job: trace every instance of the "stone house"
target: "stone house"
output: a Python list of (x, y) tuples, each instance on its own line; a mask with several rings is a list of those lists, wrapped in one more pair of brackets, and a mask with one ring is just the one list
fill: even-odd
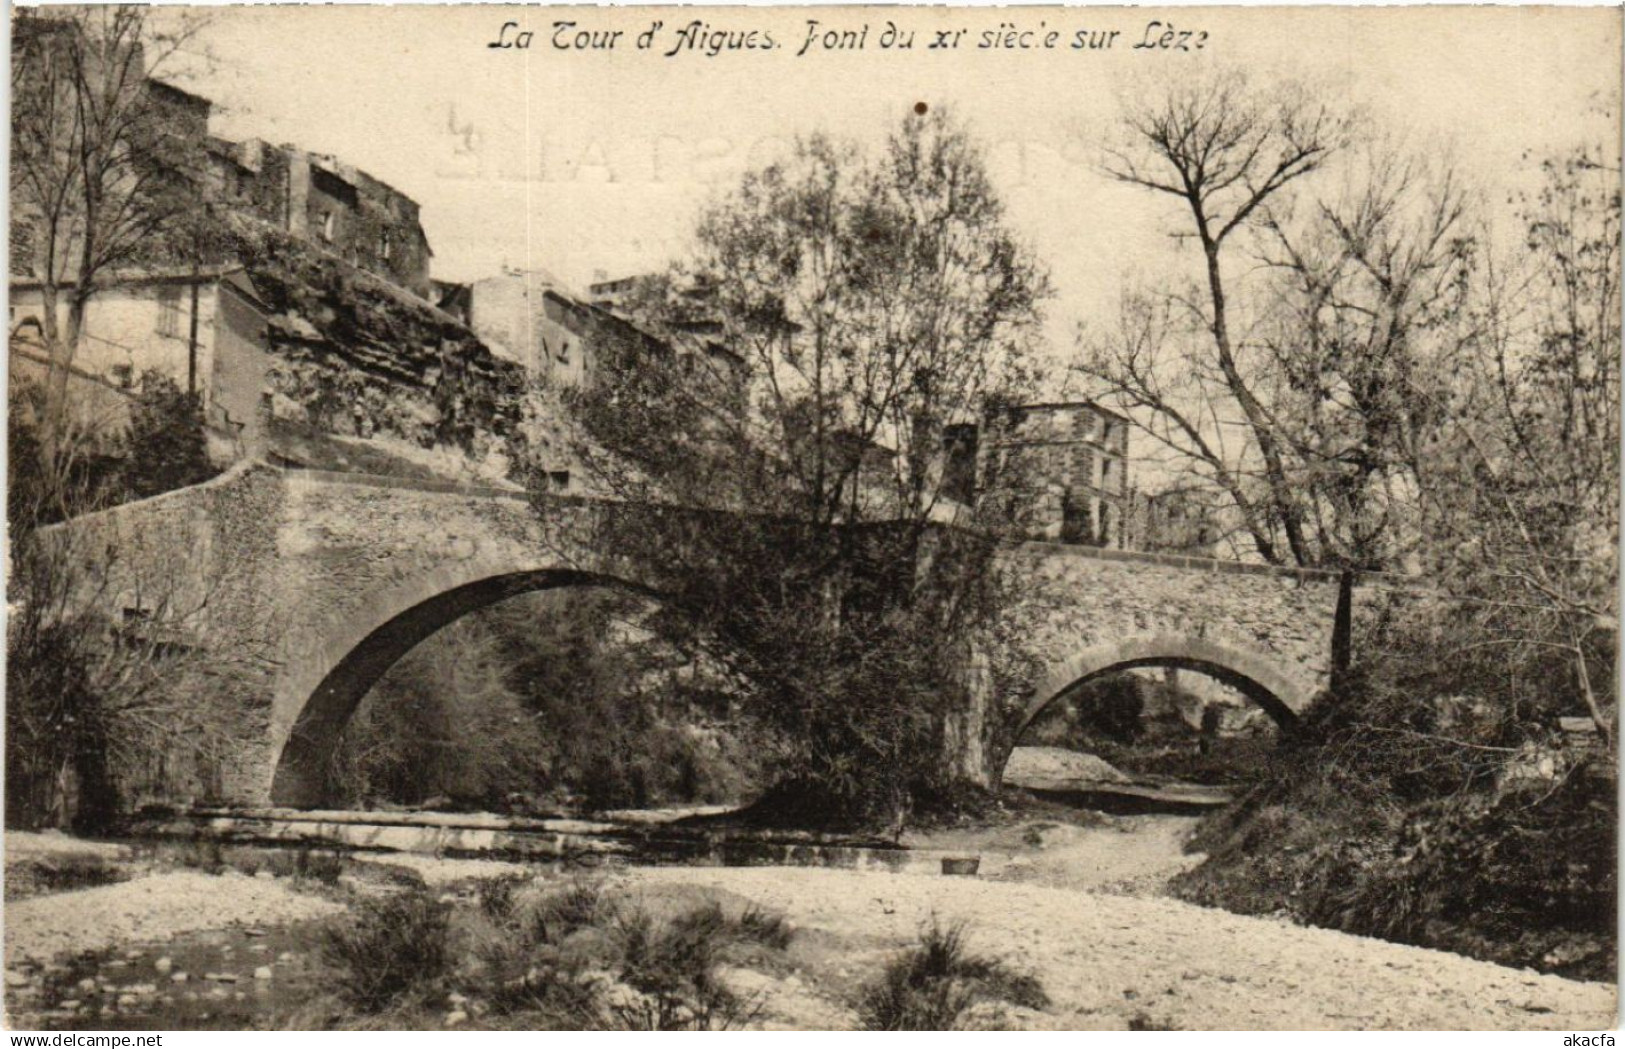
[(214, 197), (228, 207), (239, 208), (428, 300), (434, 292), (429, 270), (433, 253), (421, 224), (419, 204), (407, 195), (337, 157), (308, 152), (291, 145), (273, 146), (256, 138), (234, 143), (212, 137), (208, 143)]
[[(1129, 504), (1127, 476), (1128, 420), (1118, 413), (1088, 401), (1020, 405), (996, 411), (985, 420), (978, 434), (957, 433), (951, 449), (963, 461), (972, 442), (976, 443), (978, 488), (995, 487), (1005, 492), (1018, 526), (1035, 538), (1113, 548), (1126, 547), (1124, 522)], [(963, 475), (965, 466), (950, 466)]]
[[(203, 408), (211, 457), (221, 463), (258, 453), (264, 442), (263, 399), (269, 362), (266, 347), (266, 309), (248, 276), (239, 265), (185, 270), (148, 270), (115, 274), (90, 298), (69, 382), (76, 398), (87, 397), (86, 409), (105, 415), (104, 425), (121, 426), (122, 399), (107, 394), (131, 391), (146, 372), (158, 372), (199, 397)], [(44, 381), (49, 359), (43, 339), (44, 299), (39, 281), (13, 276), (9, 289), (10, 366), (13, 379)], [(59, 325), (66, 326), (66, 300), (58, 301)]]
[(1218, 515), (1213, 492), (1208, 489), (1186, 485), (1155, 492), (1136, 492), (1131, 495), (1131, 543), (1136, 550), (1176, 553), (1211, 558), (1219, 534)]

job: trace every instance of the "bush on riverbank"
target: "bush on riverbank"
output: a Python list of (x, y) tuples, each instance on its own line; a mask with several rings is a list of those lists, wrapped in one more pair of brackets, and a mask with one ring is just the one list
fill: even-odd
[[(1398, 638), (1384, 652), (1384, 665), (1356, 676), (1342, 695), (1328, 698), (1274, 754), (1259, 785), (1228, 809), (1207, 819), (1189, 846), (1209, 859), (1170, 884), (1175, 896), (1247, 914), (1282, 913), (1302, 922), (1579, 978), (1613, 979), (1617, 947), (1615, 833), (1617, 810), (1611, 754), (1577, 750), (1556, 731), (1556, 712), (1564, 711), (1563, 674), (1552, 668), (1495, 665), (1487, 658)], [(1599, 652), (1597, 681), (1606, 681), (1611, 661)]]
[(756, 1002), (730, 988), (720, 975), (723, 967), (764, 951), (776, 956), (788, 946), (792, 932), (782, 919), (753, 908), (732, 914), (713, 901), (658, 915), (647, 904), (614, 897), (598, 881), (584, 880), (554, 886), (506, 876), (477, 883), (472, 903), (448, 904), (422, 888), (364, 903), (356, 920), (331, 932), (324, 952), (346, 1011), (324, 1019), (324, 1025), (405, 1027), (442, 1011), (450, 1022), (516, 1029), (718, 1030), (741, 1026), (754, 1014)]
[(963, 925), (944, 928), (936, 919), (921, 931), (918, 944), (893, 957), (879, 977), (864, 989), (859, 1009), (864, 1028), (871, 1030), (953, 1030), (969, 1010), (979, 1002), (1004, 1002), (1028, 1009), (1044, 1009), (1050, 1000), (1035, 976), (1014, 970), (998, 959), (975, 954), (967, 946)]

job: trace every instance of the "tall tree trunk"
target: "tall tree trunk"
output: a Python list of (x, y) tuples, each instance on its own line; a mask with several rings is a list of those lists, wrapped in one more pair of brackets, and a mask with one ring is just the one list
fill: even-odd
[[(1265, 473), (1276, 513), (1284, 528), (1289, 548), (1297, 564), (1306, 565), (1310, 559), (1304, 536), (1300, 509), (1287, 481), (1281, 455), (1266, 412), (1241, 375), (1235, 360), (1228, 326), (1226, 298), (1220, 269), (1219, 244), (1211, 238), (1204, 218), (1198, 209), (1199, 229), (1203, 244), (1213, 316), (1212, 328), (1219, 364), (1227, 385), (1244, 413), (1264, 461)], [(1264, 547), (1260, 547), (1260, 554), (1268, 556)]]

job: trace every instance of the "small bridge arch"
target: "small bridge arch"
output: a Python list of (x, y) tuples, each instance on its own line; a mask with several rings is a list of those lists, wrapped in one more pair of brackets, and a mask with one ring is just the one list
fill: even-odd
[(323, 804), (325, 775), (341, 733), (363, 698), (394, 664), (437, 631), (472, 612), (519, 595), (565, 587), (608, 587), (658, 597), (649, 587), (612, 574), (573, 567), (546, 567), (512, 571), (457, 563), (418, 577), (371, 598), (361, 613), (352, 616), (294, 664), (298, 669), (281, 680), (276, 705), (287, 731), (276, 757), (271, 787), (271, 804), (307, 808)]
[(1063, 694), (1084, 683), (1107, 674), (1142, 667), (1172, 667), (1200, 672), (1237, 689), (1267, 712), (1280, 726), (1289, 726), (1309, 707), (1317, 691), (1267, 658), (1204, 638), (1170, 634), (1156, 634), (1129, 638), (1091, 646), (1052, 668), (1040, 683), (1022, 715), (1013, 738), (1018, 740), (1039, 714)]

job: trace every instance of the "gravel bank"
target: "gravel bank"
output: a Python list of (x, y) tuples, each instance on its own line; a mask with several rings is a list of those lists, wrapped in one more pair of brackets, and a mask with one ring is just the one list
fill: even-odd
[(797, 926), (861, 944), (902, 946), (933, 913), (946, 922), (967, 921), (972, 948), (1004, 958), (1039, 975), (1054, 1004), (1033, 1025), (1072, 1029), (1124, 1029), (1131, 1020), (1186, 1029), (1485, 1029), (1597, 1030), (1616, 1026), (1616, 989), (1610, 985), (1585, 983), (1508, 968), (1445, 953), (1207, 909), (1167, 899), (1148, 899), (970, 879), (813, 869), (755, 868), (642, 868), (624, 875), (636, 886), (700, 885), (735, 892), (786, 913)]
[(45, 962), (58, 955), (140, 942), (161, 941), (181, 932), (243, 925), (264, 926), (319, 918), (345, 909), (333, 901), (291, 891), (283, 881), (227, 873), (220, 875), (181, 871), (147, 876), (119, 884), (28, 899), (5, 907), (5, 959), (8, 969), (26, 960)]

